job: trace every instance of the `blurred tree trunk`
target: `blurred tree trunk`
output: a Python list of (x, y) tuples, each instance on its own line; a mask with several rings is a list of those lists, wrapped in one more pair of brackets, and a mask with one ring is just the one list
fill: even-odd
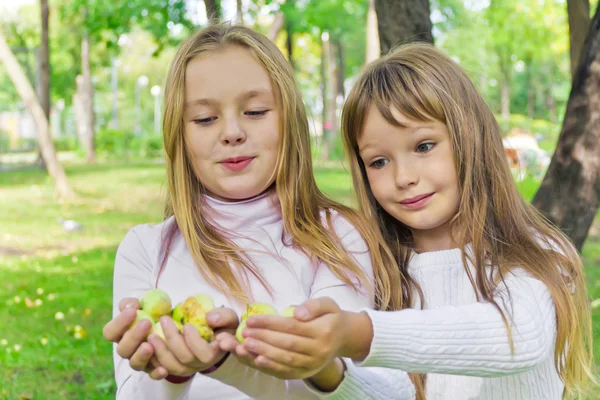
[(563, 125), (551, 163), (540, 187), (533, 200), (533, 205), (539, 209), (571, 239), (580, 251), (583, 245), (600, 204), (600, 7), (598, 7), (590, 26), (590, 30), (584, 45), (568, 102)]
[(385, 54), (398, 45), (414, 41), (424, 41), (433, 44), (432, 27), (430, 16), (430, 11), (429, 0), (375, 0), (375, 6), (377, 15), (379, 36), (381, 48), (381, 54)]
[(75, 92), (72, 99), (74, 115), (75, 117), (75, 124), (77, 139), (82, 146), (84, 146), (86, 139), (86, 120), (84, 103), (83, 96), (84, 96), (83, 89), (83, 78), (81, 74), (76, 77), (76, 85)]
[(82, 107), (82, 119), (81, 123), (84, 128), (83, 137), (83, 146), (86, 151), (86, 160), (89, 164), (95, 162), (94, 112), (94, 107), (93, 103), (94, 91), (91, 75), (90, 60), (90, 41), (88, 33), (86, 28), (83, 35), (81, 52), (82, 64), (82, 74), (81, 95), (80, 99)]
[[(39, 87), (39, 101), (47, 120), (50, 121), (50, 74), (49, 51), (49, 9), (47, 0), (40, 0), (41, 18), (41, 41), (39, 57), (40, 78)], [(46, 169), (41, 149), (38, 152), (38, 162), (42, 169)]]
[(290, 19), (286, 19), (285, 23), (286, 35), (286, 46), (288, 54), (288, 59), (291, 66), (294, 71), (296, 67), (294, 61), (293, 57), (294, 53), (293, 38), (293, 27), (291, 21), (288, 20)]
[(528, 86), (527, 108), (528, 116), (529, 118), (534, 119), (535, 117), (535, 90), (533, 84), (534, 83), (529, 83)]
[(206, 10), (207, 18), (210, 24), (216, 24), (220, 22), (222, 18), (221, 0), (204, 0)]
[(577, 69), (582, 50), (590, 24), (590, 7), (589, 0), (567, 0), (567, 6), (569, 27), (570, 41), (571, 76), (574, 77)]
[(282, 29), (284, 26), (285, 22), (285, 18), (283, 13), (281, 12), (277, 12), (267, 34), (268, 38), (272, 41), (275, 41), (279, 33)]
[(337, 86), (336, 91), (337, 95), (344, 99), (345, 97), (345, 89), (344, 85), (345, 81), (345, 71), (344, 50), (342, 40), (336, 37), (335, 41), (336, 49), (337, 81)]
[(242, 0), (236, 0), (236, 22), (243, 25), (244, 24), (243, 9)]
[(54, 182), (56, 190), (60, 197), (67, 200), (75, 197), (75, 194), (69, 184), (65, 173), (56, 156), (56, 152), (50, 134), (49, 123), (32, 87), (11, 50), (9, 48), (3, 35), (0, 32), (0, 60), (4, 65), (9, 76), (27, 109), (35, 121), (38, 137), (43, 157), (49, 173)]
[(510, 116), (510, 93), (511, 71), (511, 66), (506, 62), (503, 58), (499, 56), (499, 63), (501, 75), (500, 89), (501, 93), (501, 116), (506, 124), (509, 120)]
[(40, 85), (40, 104), (48, 121), (50, 118), (50, 74), (49, 51), (49, 9), (47, 0), (40, 0), (41, 10), (41, 36), (40, 59), (40, 70), (41, 74)]
[(535, 88), (533, 68), (533, 64), (532, 57), (528, 56), (525, 62), (525, 67), (527, 91), (527, 111), (528, 117), (533, 119), (535, 116)]
[(377, 14), (375, 8), (375, 0), (369, 0), (368, 11), (367, 15), (366, 36), (366, 58), (365, 63), (368, 64), (373, 61), (379, 58), (381, 52), (380, 47), (378, 30), (377, 23)]
[(322, 118), (322, 135), (321, 146), (322, 144), (321, 158), (325, 160), (329, 158), (330, 149), (330, 145), (329, 141), (330, 137), (330, 129), (331, 124), (329, 120), (329, 108), (328, 99), (330, 90), (329, 89), (328, 69), (329, 65), (329, 48), (330, 46), (328, 33), (324, 32), (321, 36), (321, 65), (320, 69), (321, 79)]
[(547, 92), (546, 99), (546, 105), (548, 109), (549, 113), (549, 119), (552, 123), (556, 123), (557, 119), (556, 103), (553, 96), (551, 83), (550, 85), (545, 92)]
[[(328, 53), (327, 59), (328, 63), (329, 87), (328, 91), (329, 93), (329, 114), (328, 118), (329, 126), (330, 127), (328, 141), (329, 145), (329, 154), (333, 148), (334, 148), (336, 133), (337, 135), (337, 102), (339, 82), (338, 77), (338, 65), (336, 61), (335, 50), (335, 43), (336, 39), (330, 36), (327, 47)], [(327, 157), (330, 158), (330, 153)]]

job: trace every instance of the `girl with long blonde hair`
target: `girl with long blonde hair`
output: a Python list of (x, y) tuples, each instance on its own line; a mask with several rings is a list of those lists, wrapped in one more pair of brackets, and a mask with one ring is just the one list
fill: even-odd
[[(156, 226), (140, 225), (132, 228), (119, 247), (115, 261), (113, 320), (105, 325), (104, 336), (114, 343), (115, 373), (118, 399), (262, 399), (311, 398), (316, 397), (301, 381), (278, 379), (260, 372), (249, 354), (232, 354), (220, 346), (221, 338), (236, 329), (239, 316), (250, 302), (271, 303), (279, 312), (286, 306), (325, 296), (333, 298), (345, 309), (357, 311), (362, 308), (396, 309), (402, 305), (401, 293), (392, 289), (400, 286), (400, 276), (391, 254), (379, 240), (380, 236), (358, 213), (329, 199), (318, 189), (313, 176), (309, 131), (306, 112), (289, 63), (273, 43), (265, 37), (247, 28), (222, 24), (211, 26), (196, 33), (180, 47), (170, 68), (165, 88), (163, 129), (168, 183), (168, 197), (165, 220)], [(201, 293), (211, 296), (218, 308), (207, 316), (208, 323), (216, 330), (216, 339), (208, 344), (192, 326), (184, 326), (182, 335), (168, 318), (160, 320), (165, 340), (152, 333), (145, 339), (152, 327), (148, 320), (141, 320), (129, 329), (135, 318), (138, 300), (146, 291), (154, 288), (163, 289), (175, 305), (189, 296)], [(331, 363), (323, 372), (335, 372), (341, 364)]]
[[(405, 310), (390, 312), (367, 310), (363, 313), (342, 312), (331, 299), (310, 300), (296, 312), (297, 323), (259, 315), (248, 320), (244, 345), (259, 355), (255, 361), (265, 369), (291, 376), (306, 365), (321, 365), (336, 357), (348, 357), (361, 362), (360, 367), (382, 367), (425, 374), (418, 380), (425, 385), (425, 392), (415, 391), (418, 398), (438, 399), (553, 400), (573, 395), (591, 375), (592, 349), (591, 319), (582, 264), (570, 240), (520, 196), (507, 163), (500, 130), (489, 107), (461, 68), (443, 53), (426, 44), (406, 44), (371, 64), (356, 82), (343, 108), (342, 130), (361, 213), (377, 225), (406, 279), (402, 287)], [(339, 374), (324, 378), (314, 375), (318, 387), (336, 390), (327, 397), (353, 399), (355, 383)], [(392, 381), (389, 370), (376, 379), (360, 383), (371, 388), (373, 398), (414, 398), (415, 390), (405, 395), (383, 394), (382, 389)], [(300, 358), (294, 354), (307, 337), (315, 336), (316, 327), (330, 335), (320, 335), (321, 352), (318, 357)], [(350, 363), (346, 365), (350, 373), (357, 368)]]

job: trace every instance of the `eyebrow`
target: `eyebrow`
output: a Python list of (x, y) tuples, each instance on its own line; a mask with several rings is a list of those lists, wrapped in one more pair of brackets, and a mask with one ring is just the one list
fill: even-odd
[[(253, 98), (266, 95), (272, 95), (271, 90), (267, 89), (254, 89), (256, 90), (251, 90), (238, 96), (237, 99), (240, 101), (247, 101)], [(216, 99), (208, 98), (200, 98), (191, 101), (185, 104), (184, 108), (187, 108), (198, 105), (212, 105), (220, 103)]]
[(414, 132), (419, 129), (426, 128), (433, 128), (436, 126), (435, 123), (427, 123), (423, 122), (409, 123), (405, 121), (397, 121), (400, 127), (405, 128), (414, 129), (413, 133)]
[[(406, 121), (398, 121), (400, 127), (405, 128), (411, 129), (413, 130), (409, 133), (416, 133), (419, 129), (428, 128), (434, 128), (437, 126), (433, 123), (422, 124), (418, 122), (415, 124), (409, 124), (404, 122)], [(367, 143), (364, 147), (360, 147), (358, 148), (359, 152), (360, 153), (372, 147), (376, 147), (376, 145), (372, 143)]]
[(364, 147), (359, 147), (359, 153), (361, 153), (367, 149), (373, 147), (375, 147), (375, 145), (371, 143), (366, 144)]

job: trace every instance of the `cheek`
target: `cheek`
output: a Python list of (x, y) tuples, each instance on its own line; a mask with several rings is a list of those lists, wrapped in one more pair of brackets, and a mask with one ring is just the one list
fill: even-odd
[(269, 131), (265, 131), (261, 139), (261, 145), (262, 151), (266, 153), (270, 158), (276, 158), (279, 152), (279, 147), (281, 139), (278, 130), (273, 130)]
[(206, 158), (211, 154), (214, 144), (209, 140), (211, 136), (209, 132), (203, 132), (191, 131), (186, 133), (186, 143), (192, 155), (198, 159), (195, 161), (201, 161), (202, 158)]
[(279, 121), (279, 114), (276, 112), (271, 112), (266, 119), (265, 118), (259, 128), (259, 133), (261, 134), (263, 143), (265, 147), (271, 150), (277, 150), (281, 134), (280, 130)]
[(381, 203), (384, 199), (387, 192), (389, 192), (389, 186), (386, 192), (386, 181), (385, 177), (382, 173), (382, 171), (373, 171), (371, 172), (367, 172), (367, 176), (371, 190), (376, 200)]

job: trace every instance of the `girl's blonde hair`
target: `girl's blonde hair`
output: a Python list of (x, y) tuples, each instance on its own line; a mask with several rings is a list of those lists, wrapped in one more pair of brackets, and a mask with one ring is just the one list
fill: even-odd
[[(359, 155), (357, 141), (362, 131), (365, 118), (370, 107), (374, 106), (391, 125), (400, 126), (389, 111), (392, 106), (409, 118), (420, 121), (438, 121), (446, 124), (455, 156), (455, 165), (461, 192), (459, 211), (452, 221), (452, 230), (456, 243), (472, 243), (473, 257), (463, 253), (463, 263), (471, 262), (476, 273), (466, 270), (480, 300), (490, 302), (501, 312), (508, 331), (511, 349), (513, 345), (506, 317), (494, 299), (498, 284), (511, 269), (520, 266), (547, 286), (553, 298), (556, 310), (557, 332), (555, 352), (555, 366), (565, 385), (565, 393), (573, 393), (587, 377), (591, 377), (592, 347), (591, 317), (581, 261), (569, 239), (520, 196), (509, 169), (499, 128), (492, 112), (462, 69), (448, 57), (429, 44), (413, 43), (401, 47), (371, 64), (360, 77), (351, 91), (342, 112), (342, 130), (345, 148), (350, 158), (352, 173), (361, 212), (377, 222), (399, 264), (402, 274), (407, 276), (407, 267), (412, 250), (411, 230), (392, 217), (378, 205), (370, 189), (364, 165)], [(414, 281), (407, 279), (402, 289), (410, 293), (422, 293)], [(486, 261), (494, 266), (498, 279), (493, 279), (486, 272)]]
[[(384, 251), (377, 232), (354, 211), (329, 199), (318, 189), (313, 174), (308, 121), (300, 93), (295, 83), (291, 67), (276, 45), (262, 35), (244, 27), (221, 24), (210, 26), (197, 32), (180, 47), (169, 70), (165, 90), (165, 103), (163, 127), (167, 163), (168, 191), (165, 219), (174, 216), (175, 220), (164, 239), (163, 266), (166, 261), (173, 238), (178, 232), (182, 235), (202, 276), (217, 289), (244, 303), (251, 301), (245, 277), (252, 273), (270, 290), (264, 278), (242, 249), (237, 246), (215, 227), (211, 225), (206, 217), (205, 189), (194, 173), (193, 161), (185, 139), (183, 117), (186, 67), (193, 58), (231, 46), (245, 48), (270, 76), (280, 116), (281, 141), (275, 175), (275, 187), (281, 207), (285, 234), (291, 239), (290, 244), (327, 265), (336, 276), (356, 289), (354, 277), (362, 284), (370, 284), (356, 262), (340, 244), (340, 239), (332, 230), (332, 211), (337, 211), (359, 230), (370, 251), (376, 280), (375, 291), (377, 307), (384, 309), (400, 307), (400, 295), (394, 289), (399, 286), (400, 276), (391, 253)], [(322, 221), (321, 212), (325, 212), (328, 228)], [(237, 272), (241, 272), (242, 280), (238, 279)]]

